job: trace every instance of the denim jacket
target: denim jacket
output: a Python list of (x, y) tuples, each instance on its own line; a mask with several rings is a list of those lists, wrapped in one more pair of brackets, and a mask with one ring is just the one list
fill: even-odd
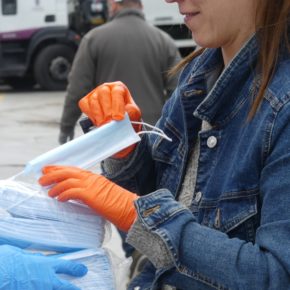
[[(260, 79), (254, 81), (258, 47), (254, 36), (239, 52), (224, 70), (209, 92), (207, 85), (208, 80), (214, 71), (222, 66), (222, 57), (219, 49), (207, 49), (183, 69), (177, 88), (164, 107), (162, 115), (157, 124), (173, 141), (169, 142), (156, 135), (144, 136), (129, 162), (121, 161), (111, 170), (103, 172), (112, 180), (132, 191), (142, 195), (135, 203), (139, 221), (144, 229), (159, 237), (170, 254), (172, 264), (142, 273), (135, 285), (139, 285), (141, 289), (161, 289), (161, 285), (168, 284), (184, 290), (197, 289), (245, 289), (249, 290), (276, 289), (290, 289), (290, 61), (289, 54), (282, 55), (279, 59), (277, 68), (258, 111), (252, 119), (248, 119), (249, 110)], [(190, 209), (186, 208), (177, 201), (190, 153), (198, 136), (200, 141), (198, 168), (194, 195)], [(209, 130), (199, 132), (202, 120), (209, 122), (213, 127)]]

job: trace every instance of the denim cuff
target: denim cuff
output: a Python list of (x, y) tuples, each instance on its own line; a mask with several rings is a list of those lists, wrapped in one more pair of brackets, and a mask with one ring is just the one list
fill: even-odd
[(158, 270), (158, 268), (167, 267), (174, 264), (170, 252), (166, 247), (165, 242), (158, 235), (151, 232), (144, 227), (138, 219), (132, 226), (128, 233), (126, 241), (130, 244), (136, 249), (147, 257)]
[(153, 230), (157, 229), (159, 225), (183, 211), (188, 210), (185, 206), (175, 200), (172, 194), (166, 189), (161, 189), (145, 196), (141, 197), (135, 201), (135, 206), (137, 210), (140, 221), (150, 230), (153, 229)]
[(162, 189), (142, 197), (141, 197), (135, 201), (135, 205), (138, 215), (137, 221), (132, 226), (127, 237), (127, 242), (134, 246), (137, 250), (146, 255), (156, 268), (161, 268), (173, 266), (175, 261), (174, 254), (168, 243), (168, 240), (162, 232), (162, 224), (174, 217), (178, 214), (188, 209), (179, 202), (175, 201), (171, 193), (167, 189)]

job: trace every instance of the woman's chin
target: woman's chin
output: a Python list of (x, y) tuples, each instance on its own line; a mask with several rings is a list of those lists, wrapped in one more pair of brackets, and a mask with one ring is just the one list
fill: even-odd
[(220, 46), (218, 45), (212, 41), (209, 40), (202, 36), (200, 36), (196, 34), (192, 33), (192, 37), (195, 43), (196, 43), (198, 47), (207, 48), (216, 48)]

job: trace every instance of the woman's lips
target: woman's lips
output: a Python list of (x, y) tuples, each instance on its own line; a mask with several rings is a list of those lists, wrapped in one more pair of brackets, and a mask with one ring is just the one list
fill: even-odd
[(188, 22), (189, 21), (201, 13), (199, 12), (195, 12), (191, 13), (186, 13), (182, 14), (184, 15), (184, 22)]

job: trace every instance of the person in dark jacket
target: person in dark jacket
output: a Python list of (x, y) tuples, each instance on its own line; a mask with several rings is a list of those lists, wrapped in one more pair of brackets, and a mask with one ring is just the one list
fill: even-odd
[(141, 0), (108, 0), (108, 6), (111, 21), (88, 32), (83, 38), (74, 60), (69, 79), (66, 96), (61, 119), (59, 141), (60, 145), (65, 143), (73, 138), (75, 125), (81, 114), (78, 105), (78, 101), (94, 88), (104, 82), (119, 81), (125, 82), (135, 98), (136, 103), (142, 110), (142, 119), (146, 122), (154, 124), (160, 116), (162, 107), (165, 101), (174, 89), (176, 84), (176, 78), (168, 78), (167, 71), (181, 59), (179, 52), (173, 40), (169, 35), (145, 21)]

